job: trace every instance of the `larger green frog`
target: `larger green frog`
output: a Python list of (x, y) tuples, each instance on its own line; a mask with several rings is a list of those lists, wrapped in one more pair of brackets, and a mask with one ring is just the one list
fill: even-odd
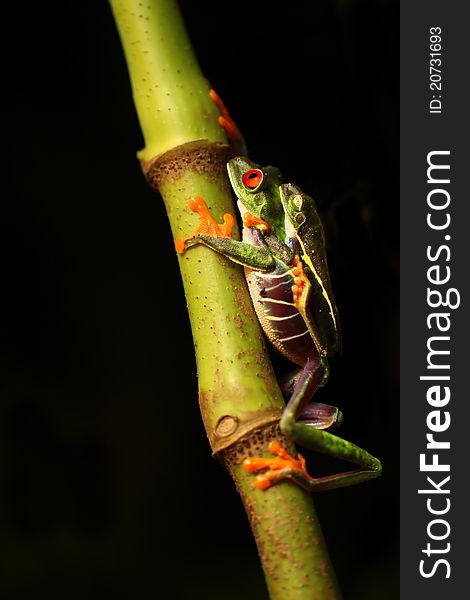
[(361, 448), (327, 431), (340, 424), (342, 417), (337, 408), (311, 401), (317, 389), (328, 380), (328, 358), (338, 351), (341, 345), (339, 320), (329, 278), (322, 225), (313, 200), (292, 183), (283, 184), (279, 170), (273, 167), (260, 167), (243, 156), (228, 161), (227, 169), (243, 222), (242, 241), (231, 239), (230, 232), (234, 217), (225, 214), (224, 225), (217, 225), (199, 196), (190, 199), (190, 207), (201, 215), (201, 223), (193, 236), (176, 240), (177, 251), (182, 252), (196, 244), (203, 244), (245, 267), (246, 278), (257, 316), (266, 335), (279, 352), (298, 366), (299, 370), (285, 387), (293, 391), (280, 421), (280, 429), (285, 436), (305, 447), (358, 464), (358, 469), (315, 479), (308, 474), (303, 457), (294, 458), (277, 442), (271, 442), (269, 449), (276, 457), (247, 457), (244, 462), (245, 470), (259, 472), (254, 483), (262, 490), (286, 478), (290, 478), (307, 489), (317, 491), (347, 486), (376, 477), (381, 473), (381, 462)]

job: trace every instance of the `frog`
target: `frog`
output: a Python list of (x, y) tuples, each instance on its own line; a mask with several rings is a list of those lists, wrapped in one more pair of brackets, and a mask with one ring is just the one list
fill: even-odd
[(220, 112), (218, 119), (218, 122), (220, 126), (224, 131), (235, 155), (238, 154), (247, 154), (247, 149), (246, 142), (240, 129), (237, 124), (231, 116), (225, 104), (220, 96), (213, 88), (208, 81), (209, 91), (209, 96), (218, 108)]
[(286, 439), (302, 446), (355, 464), (357, 469), (320, 477), (309, 475), (303, 455), (292, 456), (278, 440), (272, 440), (267, 449), (274, 457), (245, 457), (242, 468), (255, 475), (255, 486), (262, 491), (288, 478), (309, 491), (324, 491), (363, 482), (381, 475), (381, 462), (365, 450), (330, 432), (341, 424), (343, 417), (338, 408), (312, 400), (318, 389), (326, 385), (329, 375), (329, 359), (341, 349), (341, 331), (327, 264), (323, 227), (314, 201), (294, 184), (283, 183), (281, 172), (274, 166), (261, 167), (244, 156), (237, 156), (227, 162), (227, 171), (243, 224), (241, 242), (232, 238), (231, 231), (236, 218), (229, 214), (224, 215), (224, 224), (217, 224), (200, 196), (191, 197), (188, 208), (199, 213), (201, 222), (193, 235), (175, 240), (177, 253), (185, 252), (195, 245), (202, 244), (244, 267), (248, 287), (259, 322), (267, 338), (282, 355), (297, 366), (296, 372), (282, 387), (290, 395), (279, 422), (280, 431)]

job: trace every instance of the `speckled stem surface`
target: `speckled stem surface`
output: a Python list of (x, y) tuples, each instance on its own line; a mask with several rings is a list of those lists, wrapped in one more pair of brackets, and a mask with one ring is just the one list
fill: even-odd
[[(282, 439), (277, 426), (284, 403), (266, 351), (263, 336), (250, 299), (242, 268), (204, 246), (196, 246), (178, 257), (189, 311), (197, 361), (200, 405), (205, 426), (213, 452), (227, 467), (243, 500), (257, 544), (271, 598), (283, 600), (337, 599), (339, 593), (310, 495), (289, 481), (281, 483), (264, 492), (255, 488), (253, 475), (244, 471), (240, 463), (248, 455), (266, 455), (269, 440)], [(199, 217), (188, 209), (188, 198), (194, 195), (202, 196), (215, 219), (221, 223), (225, 213), (234, 211), (226, 167), (231, 150), (217, 121), (218, 110), (210, 99), (207, 86), (194, 57), (176, 5), (172, 0), (110, 0), (127, 60), (136, 106), (146, 145), (139, 155), (147, 180), (163, 197), (174, 238), (191, 235), (198, 223)]]

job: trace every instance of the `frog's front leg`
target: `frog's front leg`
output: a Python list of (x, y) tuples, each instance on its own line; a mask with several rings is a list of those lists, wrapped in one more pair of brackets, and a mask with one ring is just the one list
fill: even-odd
[[(319, 478), (310, 477), (306, 469), (305, 461), (300, 454), (298, 459), (292, 458), (278, 442), (272, 442), (269, 449), (277, 458), (261, 458), (251, 457), (244, 460), (244, 469), (253, 472), (269, 469), (256, 477), (255, 484), (262, 490), (285, 479), (291, 479), (309, 491), (322, 491), (356, 484), (379, 476), (381, 472), (381, 462), (361, 448), (341, 438), (326, 431), (320, 422), (308, 420), (308, 410), (302, 409), (323, 381), (326, 373), (326, 359), (315, 357), (309, 359), (298, 381), (293, 394), (282, 416), (280, 423), (281, 432), (287, 437), (307, 448), (359, 465), (360, 469)], [(316, 404), (312, 402), (313, 414), (316, 414)], [(341, 418), (338, 410), (338, 420)]]
[[(275, 266), (275, 261), (267, 246), (263, 245), (254, 245), (238, 241), (231, 238), (231, 231), (235, 221), (234, 217), (229, 214), (224, 214), (224, 224), (219, 224), (214, 220), (201, 196), (194, 196), (189, 199), (188, 204), (189, 208), (200, 215), (201, 221), (192, 236), (175, 239), (175, 248), (178, 253), (184, 253), (190, 246), (202, 244), (225, 256), (234, 262), (256, 270), (268, 271)], [(253, 223), (255, 234), (262, 238), (262, 234), (255, 227), (262, 227), (257, 223)], [(263, 221), (263, 226), (268, 226)]]

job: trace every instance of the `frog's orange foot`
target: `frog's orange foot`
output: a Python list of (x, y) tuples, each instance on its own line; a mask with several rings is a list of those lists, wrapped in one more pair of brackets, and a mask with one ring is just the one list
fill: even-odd
[(271, 228), (269, 223), (258, 217), (249, 212), (245, 212), (243, 216), (243, 223), (245, 227), (249, 228), (253, 227), (257, 227), (261, 231), (264, 233), (269, 234), (271, 233)]
[(231, 231), (235, 223), (235, 218), (228, 213), (224, 215), (224, 221), (221, 225), (215, 221), (201, 196), (192, 196), (188, 202), (189, 208), (200, 215), (201, 219), (200, 223), (196, 229), (192, 236), (183, 237), (175, 239), (175, 246), (177, 253), (183, 253), (186, 248), (186, 242), (191, 239), (199, 235), (211, 237), (231, 237)]
[(299, 454), (297, 459), (293, 458), (281, 444), (275, 440), (270, 442), (269, 447), (269, 451), (273, 454), (277, 455), (276, 458), (248, 457), (243, 462), (243, 468), (250, 473), (266, 469), (268, 470), (263, 473), (258, 474), (255, 479), (255, 485), (261, 490), (265, 490), (281, 480), (297, 476), (309, 480), (314, 480), (308, 473), (306, 469), (305, 459)]
[(220, 115), (218, 119), (218, 123), (225, 131), (232, 145), (238, 146), (243, 144), (243, 137), (238, 127), (232, 118), (219, 95), (212, 89), (210, 89), (209, 94), (211, 98), (218, 107), (220, 111)]

